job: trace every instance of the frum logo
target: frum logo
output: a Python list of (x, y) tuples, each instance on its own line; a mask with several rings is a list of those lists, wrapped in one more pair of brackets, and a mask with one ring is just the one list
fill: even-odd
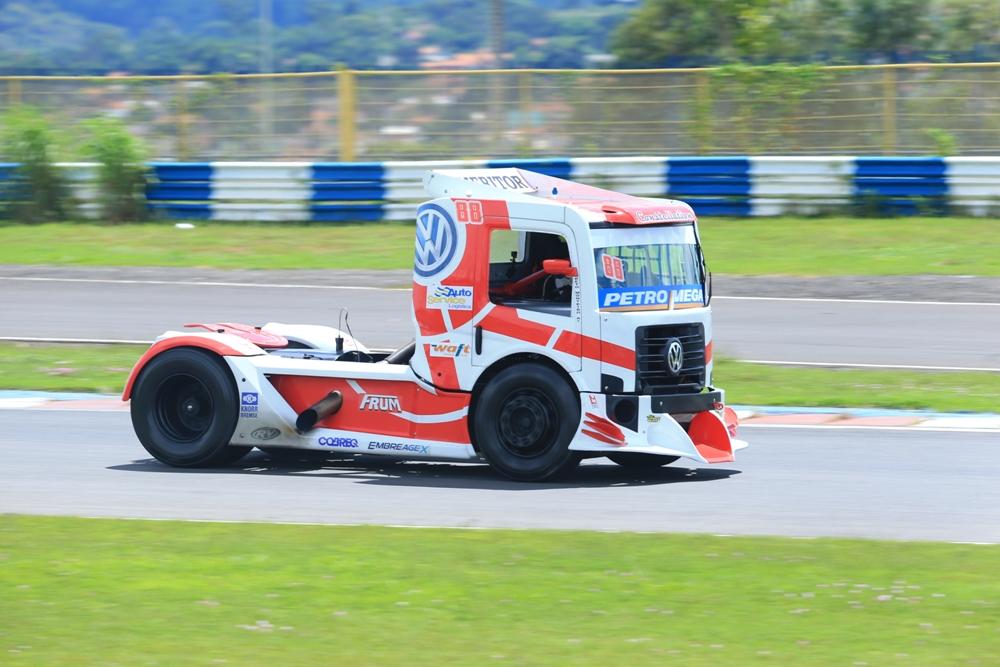
[(393, 396), (364, 394), (359, 405), (361, 410), (367, 410), (389, 412), (401, 412), (401, 407), (398, 397)]

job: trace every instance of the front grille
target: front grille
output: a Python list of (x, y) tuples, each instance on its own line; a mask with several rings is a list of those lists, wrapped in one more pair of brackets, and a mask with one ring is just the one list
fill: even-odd
[[(636, 391), (642, 394), (667, 394), (696, 393), (702, 390), (705, 384), (705, 360), (704, 329), (701, 323), (647, 326), (638, 328), (636, 334), (637, 370)], [(665, 349), (670, 338), (677, 338), (681, 343), (683, 350), (683, 363), (680, 372), (675, 376), (668, 370), (665, 354)]]

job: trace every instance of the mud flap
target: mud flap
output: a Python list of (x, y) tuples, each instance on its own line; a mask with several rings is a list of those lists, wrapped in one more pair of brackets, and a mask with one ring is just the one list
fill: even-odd
[[(688, 430), (688, 434), (698, 451), (708, 463), (719, 463), (730, 462), (734, 461), (733, 448), (729, 426), (714, 412), (705, 411), (697, 414), (690, 423)], [(733, 430), (735, 430), (735, 422), (733, 422)]]

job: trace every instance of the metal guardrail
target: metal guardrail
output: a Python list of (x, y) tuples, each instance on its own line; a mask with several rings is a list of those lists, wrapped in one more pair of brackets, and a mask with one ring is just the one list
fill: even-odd
[(610, 156), (649, 153), (665, 155), (923, 155), (927, 154), (1000, 155), (1000, 63), (927, 63), (800, 68), (800, 76), (774, 68), (748, 68), (741, 74), (729, 68), (614, 70), (501, 70), (339, 71), (261, 75), (61, 77), (0, 77), (0, 109), (22, 103), (39, 107), (65, 128), (88, 116), (111, 115), (120, 118), (163, 159), (341, 160), (432, 159), (485, 156), (528, 157), (541, 155)]
[[(679, 198), (691, 204), (699, 215), (749, 216), (806, 215), (849, 211), (892, 215), (958, 213), (981, 215), (1000, 215), (1000, 157), (725, 156), (698, 157), (568, 158), (533, 160), (332, 163), (320, 162), (255, 162), (151, 163), (156, 179), (147, 192), (152, 207), (166, 218), (186, 219), (340, 222), (413, 219), (417, 203), (426, 199), (421, 180), (426, 170), (440, 168), (519, 167), (636, 195)], [(84, 213), (97, 214), (94, 164), (66, 164)], [(15, 165), (0, 165), (0, 180), (13, 177)]]

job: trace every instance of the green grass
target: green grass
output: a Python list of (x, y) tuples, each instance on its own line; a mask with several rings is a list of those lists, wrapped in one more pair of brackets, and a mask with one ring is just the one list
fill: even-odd
[(47, 391), (116, 393), (122, 392), (128, 373), (146, 348), (142, 346), (128, 345), (73, 345), (0, 343), (0, 389), (13, 389)]
[[(716, 358), (714, 382), (726, 390), (727, 401), (734, 404), (848, 407), (871, 407), (957, 411), (1000, 412), (1000, 374), (984, 372), (933, 372), (890, 370), (824, 369), (764, 366)], [(89, 391), (115, 394), (121, 391), (128, 373), (145, 348), (131, 345), (60, 345), (0, 343), (0, 389), (60, 391)]]
[(820, 218), (738, 219), (718, 220), (706, 217), (702, 222), (703, 243), (712, 270), (718, 273), (749, 274), (779, 274), (809, 276), (844, 275), (901, 275), (934, 274), (1000, 276), (1000, 233), (995, 220), (982, 218), (906, 218), (884, 219)]
[[(413, 227), (407, 223), (339, 224), (332, 225), (199, 223), (195, 229), (179, 230), (169, 223), (135, 225), (51, 224), (34, 226), (0, 225), (0, 264), (38, 264), (199, 267), (265, 269), (407, 269), (412, 263)], [(865, 275), (951, 274), (1000, 276), (1000, 235), (994, 220), (970, 218), (915, 218), (881, 219), (818, 218), (724, 219), (706, 218), (702, 224), (703, 240), (712, 270), (724, 274)]]
[(1000, 373), (978, 372), (938, 372), (891, 370), (810, 368), (766, 366), (717, 358), (713, 381), (726, 390), (726, 400), (735, 404), (834, 407), (863, 407), (955, 411), (1000, 412)]
[(1000, 651), (1000, 548), (995, 546), (672, 535), (213, 524), (3, 516), (0, 520), (0, 658), (4, 664), (251, 665), (712, 665), (924, 665), (993, 664)]

